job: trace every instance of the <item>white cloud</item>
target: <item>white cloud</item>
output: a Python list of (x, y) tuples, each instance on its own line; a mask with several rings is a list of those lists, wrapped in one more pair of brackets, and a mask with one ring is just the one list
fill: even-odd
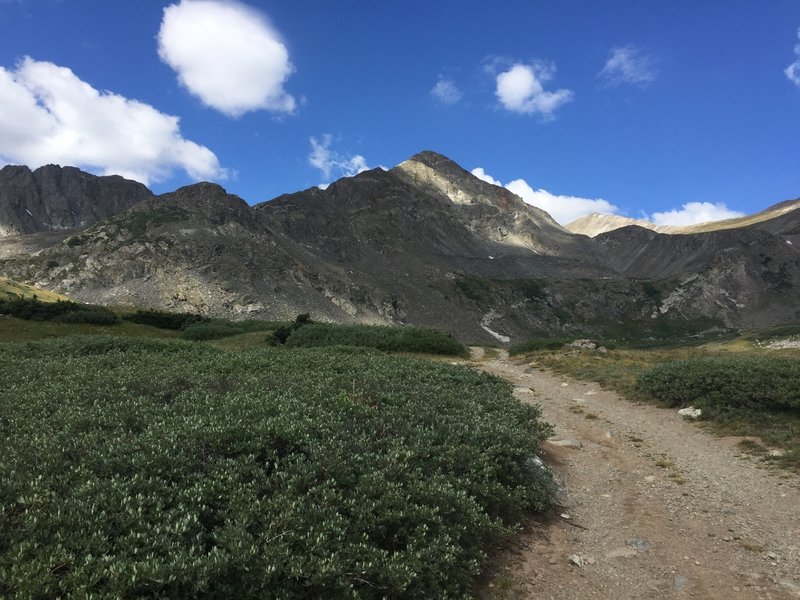
[(545, 91), (543, 84), (552, 79), (555, 71), (554, 67), (539, 63), (525, 64), (518, 63), (496, 76), (496, 95), (504, 108), (510, 111), (525, 114), (538, 114), (547, 119), (553, 118), (553, 114), (558, 108), (573, 99), (574, 93), (566, 88), (553, 91)]
[[(784, 71), (785, 74), (790, 81), (799, 87), (800, 87), (800, 44), (797, 44), (794, 49), (796, 57), (795, 62), (789, 65)], [(800, 29), (798, 29), (798, 38), (800, 38)]]
[[(559, 223), (565, 225), (584, 215), (592, 213), (613, 214), (619, 214), (619, 208), (604, 199), (590, 199), (571, 196), (555, 195), (543, 189), (536, 190), (523, 179), (516, 179), (503, 186), (508, 190), (517, 195), (524, 201), (545, 211)], [(495, 185), (502, 186), (502, 183), (485, 172), (483, 168), (479, 167), (472, 170), (472, 174), (482, 180)]]
[(430, 92), (432, 96), (442, 104), (451, 105), (459, 102), (462, 97), (462, 93), (452, 80), (447, 79), (440, 76), (440, 78)]
[(637, 48), (630, 44), (624, 47), (613, 48), (605, 65), (598, 75), (610, 85), (631, 84), (644, 86), (656, 80), (656, 73), (652, 57), (644, 54)]
[(591, 213), (616, 214), (620, 211), (616, 206), (603, 199), (590, 199), (571, 196), (555, 195), (543, 189), (535, 190), (523, 178), (507, 183), (506, 188), (519, 196), (527, 203), (542, 209), (552, 216), (557, 222), (563, 225), (570, 223), (578, 218)]
[(673, 209), (669, 211), (654, 213), (650, 220), (658, 225), (687, 226), (707, 222), (741, 217), (745, 214), (730, 209), (723, 203), (696, 202), (690, 202), (683, 205), (681, 209)]
[[(370, 169), (364, 157), (356, 154), (348, 157), (331, 149), (332, 139), (331, 134), (323, 134), (321, 141), (314, 137), (310, 137), (311, 151), (308, 159), (310, 164), (321, 171), (325, 179), (329, 180), (332, 176), (338, 177), (349, 177)], [(328, 184), (323, 184), (318, 187), (325, 189)]]
[(482, 167), (477, 167), (470, 172), (479, 179), (488, 183), (498, 186), (502, 187), (502, 183), (498, 180), (494, 179), (491, 175), (487, 174)]
[(179, 4), (173, 4), (165, 8), (158, 39), (160, 58), (176, 71), (181, 84), (207, 105), (233, 117), (237, 117), (249, 111), (263, 109), (280, 113), (292, 113), (297, 105), (295, 99), (284, 91), (284, 84), (294, 70), (289, 58), (288, 50), (279, 35), (264, 15), (249, 7), (232, 0), (181, 0)]
[(226, 173), (211, 150), (181, 137), (178, 117), (161, 113), (150, 105), (109, 92), (99, 91), (77, 77), (70, 69), (26, 57), (12, 70), (0, 69), (0, 163), (18, 162), (34, 167), (49, 163), (76, 166), (109, 174), (119, 174), (146, 183), (167, 179), (175, 169), (182, 169), (195, 179), (225, 179)]

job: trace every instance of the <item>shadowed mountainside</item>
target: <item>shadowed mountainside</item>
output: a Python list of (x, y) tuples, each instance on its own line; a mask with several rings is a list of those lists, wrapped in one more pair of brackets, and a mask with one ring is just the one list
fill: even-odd
[(115, 176), (98, 177), (84, 172), (76, 168), (47, 165), (32, 171), (26, 166), (9, 166), (0, 169), (0, 237), (21, 234), (74, 229), (88, 226), (129, 208), (140, 201), (152, 196), (150, 190), (140, 183)]

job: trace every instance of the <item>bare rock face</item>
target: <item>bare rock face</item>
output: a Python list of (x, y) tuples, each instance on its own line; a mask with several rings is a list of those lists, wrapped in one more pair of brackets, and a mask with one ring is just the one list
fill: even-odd
[(416, 188), (424, 190), (433, 195), (451, 201), (450, 213), (484, 240), (490, 240), (506, 247), (525, 249), (539, 254), (561, 256), (581, 253), (582, 242), (559, 225), (544, 211), (523, 202), (521, 198), (504, 188), (490, 184), (477, 178), (446, 157), (430, 151), (423, 151), (391, 170), (392, 174)]
[(140, 183), (117, 176), (95, 176), (73, 167), (62, 167), (55, 165), (47, 165), (32, 171), (27, 166), (6, 166), (0, 169), (0, 237), (58, 230), (76, 229), (91, 225), (129, 208), (138, 202), (153, 196), (148, 188)]

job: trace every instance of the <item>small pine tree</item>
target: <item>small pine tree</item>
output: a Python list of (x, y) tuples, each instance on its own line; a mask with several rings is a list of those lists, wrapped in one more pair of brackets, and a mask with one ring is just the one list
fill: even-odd
[(313, 323), (309, 313), (303, 313), (297, 315), (293, 324), (294, 328), (298, 328), (303, 326), (309, 324)]

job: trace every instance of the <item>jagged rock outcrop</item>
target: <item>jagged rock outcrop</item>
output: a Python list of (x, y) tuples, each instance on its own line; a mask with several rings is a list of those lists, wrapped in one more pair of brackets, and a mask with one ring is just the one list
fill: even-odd
[(55, 165), (47, 165), (32, 171), (27, 167), (9, 165), (0, 169), (0, 237), (21, 234), (81, 228), (91, 225), (127, 209), (152, 195), (149, 189), (140, 183), (117, 176), (95, 176), (73, 167), (62, 167)]

